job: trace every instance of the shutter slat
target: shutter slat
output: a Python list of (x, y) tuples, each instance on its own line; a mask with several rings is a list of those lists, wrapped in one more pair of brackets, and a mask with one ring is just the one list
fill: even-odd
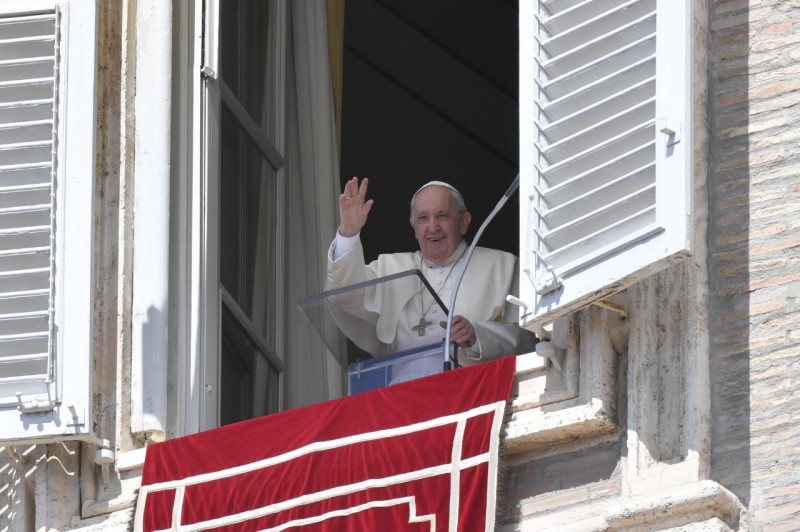
[(54, 101), (52, 97), (39, 100), (31, 100), (0, 103), (0, 124), (21, 123), (43, 123), (52, 119), (52, 108)]
[(19, 193), (28, 191), (43, 190), (48, 190), (49, 192), (50, 187), (49, 183), (43, 184), (35, 184), (19, 184), (7, 186), (0, 186), (0, 194), (4, 194)]
[(21, 164), (49, 164), (52, 159), (52, 152), (53, 148), (51, 139), (46, 141), (38, 141), (13, 145), (0, 146), (0, 160), (3, 160), (3, 168), (14, 168)]
[(52, 139), (40, 139), (40, 140), (25, 142), (20, 142), (0, 145), (0, 157), (6, 157), (9, 152), (13, 152), (13, 150), (17, 150), (33, 148), (45, 146), (52, 150)]
[(6, 189), (0, 188), (0, 209), (4, 209), (13, 206), (23, 204), (42, 204), (50, 199), (50, 192), (49, 187), (47, 188), (40, 186), (30, 186), (23, 188), (10, 188)]
[[(568, 11), (549, 19), (543, 19), (542, 23), (545, 27), (559, 23), (557, 27), (563, 27), (563, 31), (550, 32), (549, 36), (540, 40), (540, 46), (551, 59), (542, 63), (545, 68), (560, 61), (568, 61), (577, 60), (586, 62), (602, 51), (620, 47), (620, 39), (629, 39), (650, 27), (649, 21), (655, 18), (656, 0), (634, 0), (627, 2), (612, 1), (608, 2), (592, 2), (592, 6), (603, 8), (586, 20), (571, 15), (577, 12), (588, 13), (586, 9)], [(609, 10), (610, 4), (618, 4), (615, 8)], [(576, 56), (588, 54), (583, 59)]]
[[(575, 2), (568, 8), (559, 5), (559, 11), (550, 11), (551, 16), (542, 17), (540, 21), (543, 26), (547, 29), (549, 33), (560, 33), (585, 23), (602, 15), (605, 13), (612, 12), (619, 2), (616, 0), (580, 0)], [(553, 2), (553, 4), (562, 4), (565, 2)], [(628, 2), (629, 5), (634, 2)]]
[(0, 230), (5, 229), (43, 226), (50, 223), (50, 204), (45, 205), (16, 207), (12, 208), (0, 209)]
[(628, 245), (642, 241), (664, 230), (654, 222), (656, 214), (654, 206), (626, 219), (620, 221), (613, 226), (604, 228), (592, 234), (568, 247), (559, 249), (556, 253), (545, 255), (544, 259), (550, 264), (556, 265), (556, 274), (560, 276), (567, 276), (585, 267), (587, 261), (594, 262), (602, 259), (618, 251), (623, 244)]
[[(564, 217), (563, 224), (555, 226), (550, 225), (551, 229), (541, 234), (548, 249), (567, 248), (591, 235), (596, 234), (598, 227), (611, 227), (620, 221), (645, 211), (655, 203), (655, 188), (653, 183), (644, 188), (605, 204), (594, 210), (588, 210), (595, 202), (592, 194), (588, 194), (577, 199), (576, 209), (572, 212), (571, 216)], [(545, 217), (545, 223), (555, 221)]]
[[(52, 77), (55, 57), (51, 55), (45, 55), (38, 57), (32, 57), (21, 59), (9, 59), (0, 61), (0, 72), (5, 72), (16, 67), (26, 67), (24, 71), (27, 75), (33, 71), (37, 71), (37, 67), (43, 67), (47, 68), (42, 75), (36, 77)], [(19, 78), (24, 75), (6, 75), (2, 76), (3, 79), (12, 78)]]
[(7, 61), (0, 63), (0, 79), (7, 79), (20, 80), (16, 83), (29, 82), (36, 80), (41, 80), (52, 79), (53, 73), (54, 57), (45, 58), (41, 58)]
[(7, 83), (0, 84), (0, 102), (8, 103), (29, 100), (38, 100), (51, 98), (54, 85), (54, 80), (45, 78), (29, 78)]
[[(27, 290), (18, 290), (4, 293), (0, 296), (0, 300), (5, 301), (12, 299), (35, 298), (42, 296), (47, 294), (49, 287), (45, 286), (45, 287)], [(0, 312), (0, 315), (4, 315), (4, 312)]]
[[(34, 363), (47, 362), (47, 353), (33, 353), (33, 354), (10, 356), (0, 358), (0, 366), (10, 364), (29, 363), (33, 362)], [(0, 379), (1, 382), (4, 379)]]
[(33, 186), (38, 186), (45, 185), (50, 187), (52, 180), (52, 164), (44, 166), (40, 165), (27, 165), (18, 167), (4, 168), (0, 165), (0, 182), (6, 187)]
[[(50, 172), (52, 168), (52, 164), (50, 162), (33, 162), (8, 165), (0, 165), (0, 177), (2, 177), (2, 173), (8, 172), (9, 173), (18, 171), (24, 171), (29, 170), (33, 171), (40, 170), (44, 170)], [(25, 177), (21, 172), (20, 177)], [(8, 181), (10, 185), (12, 183)], [(30, 175), (30, 173), (26, 175)]]
[(0, 81), (0, 90), (19, 88), (28, 88), (31, 86), (43, 87), (48, 89), (52, 88), (55, 79), (51, 76), (45, 77), (31, 75), (32, 73), (28, 71), (27, 76), (6, 81)]
[(32, 142), (45, 138), (48, 133), (52, 136), (53, 125), (53, 121), (37, 121), (28, 123), (19, 123), (0, 126), (0, 145), (5, 144), (11, 144), (21, 142)]
[(537, 122), (538, 127), (549, 137), (562, 138), (577, 130), (586, 128), (608, 116), (618, 113), (629, 107), (634, 103), (645, 101), (654, 97), (655, 89), (655, 78), (649, 78), (639, 82), (625, 87), (620, 91), (612, 94), (604, 99), (585, 102), (585, 106), (577, 107), (582, 110), (576, 112), (574, 106), (562, 105), (562, 108), (555, 113), (550, 109), (544, 111), (552, 121), (548, 123)]
[(536, 187), (536, 191), (541, 197), (546, 198), (548, 204), (553, 208), (569, 201), (573, 196), (573, 190), (577, 190), (579, 195), (589, 190), (600, 187), (605, 183), (642, 166), (653, 164), (653, 158), (651, 152), (654, 142), (648, 142), (628, 152), (611, 159), (604, 164), (577, 175), (569, 175), (567, 179), (561, 181), (555, 180), (553, 174), (547, 174), (541, 169), (539, 173), (543, 177), (547, 177), (548, 188)]
[(0, 273), (0, 297), (15, 290), (28, 290), (45, 287), (49, 287), (49, 268), (37, 268), (35, 269), (7, 272)]
[[(7, 384), (14, 383), (18, 384), (33, 380), (42, 380), (47, 378), (48, 358), (45, 350), (44, 352), (32, 353), (25, 355), (8, 355), (11, 360), (7, 363), (3, 362), (6, 358), (0, 358), (0, 366), (3, 370), (3, 377), (0, 382)], [(16, 389), (10, 393), (12, 394), (16, 393)]]
[(20, 122), (8, 122), (0, 124), (0, 133), (9, 130), (16, 130), (24, 128), (29, 128), (40, 127), (40, 132), (45, 131), (41, 126), (50, 130), (50, 134), (40, 134), (36, 139), (28, 140), (12, 139), (12, 142), (2, 142), (1, 144), (11, 145), (28, 142), (33, 142), (37, 140), (42, 141), (49, 139), (52, 140), (52, 130), (53, 122), (52, 118), (46, 118), (46, 119), (19, 121)]
[(40, 15), (19, 16), (8, 19), (0, 19), (0, 35), (7, 39), (21, 38), (26, 36), (47, 35), (55, 35), (55, 18), (54, 14), (42, 14)]
[(587, 44), (569, 53), (546, 62), (542, 63), (541, 68), (547, 75), (547, 80), (555, 80), (559, 78), (577, 75), (590, 69), (594, 66), (603, 67), (603, 62), (629, 50), (638, 50), (643, 53), (646, 48), (646, 43), (653, 38), (653, 25), (655, 21), (655, 17), (649, 17), (632, 26), (627, 32), (612, 31), (604, 38)]
[[(544, 135), (554, 141), (545, 147), (539, 146), (540, 150), (551, 163), (562, 161), (577, 153), (585, 153), (594, 147), (596, 138), (600, 135), (622, 136), (633, 130), (637, 130), (650, 124), (655, 113), (655, 100), (652, 98), (607, 118), (595, 117), (595, 121), (588, 127), (575, 133), (564, 127), (554, 130), (548, 127), (543, 130)], [(562, 137), (566, 132), (571, 135)]]
[(19, 334), (38, 334), (49, 337), (49, 313), (42, 311), (38, 315), (25, 318), (5, 319), (0, 319), (0, 335), (4, 336), (9, 334), (12, 331), (19, 331)]
[(563, 225), (575, 216), (574, 212), (589, 212), (598, 210), (604, 205), (612, 204), (618, 198), (627, 196), (652, 185), (655, 181), (655, 165), (652, 163), (635, 171), (613, 180), (601, 186), (597, 186), (591, 189), (585, 188), (581, 190), (576, 187), (571, 187), (568, 193), (571, 199), (559, 204), (556, 208), (544, 212), (543, 216), (549, 226)]
[[(575, 109), (591, 105), (613, 94), (618, 93), (655, 76), (654, 39), (648, 39), (638, 48), (642, 53), (621, 54), (604, 58), (605, 63), (592, 65), (588, 69), (575, 72), (542, 86), (542, 91), (548, 100), (540, 100), (540, 107), (552, 121), (575, 111)], [(559, 112), (559, 107), (567, 107), (566, 111)]]
[(587, 4), (593, 0), (542, 0), (540, 3), (545, 10), (552, 15), (555, 15), (581, 4)]
[(33, 334), (25, 335), (22, 334), (5, 337), (0, 337), (0, 358), (8, 356), (16, 356), (47, 352), (48, 348), (49, 335), (49, 331), (37, 335)]
[[(6, 295), (0, 298), (0, 315), (9, 315), (22, 312), (35, 312), (49, 309), (49, 289), (44, 289), (35, 292), (31, 290), (24, 294), (14, 295)], [(2, 349), (0, 346), (0, 356), (2, 356)]]
[(21, 345), (27, 345), (35, 343), (40, 343), (47, 340), (49, 335), (48, 329), (43, 331), (27, 332), (17, 332), (10, 334), (0, 335), (0, 344), (5, 343)]
[(55, 36), (51, 34), (42, 34), (40, 35), (33, 35), (10, 38), (6, 38), (0, 39), (0, 47), (20, 44), (27, 45), (44, 43), (53, 46), (55, 41)]
[(51, 94), (48, 98), (40, 99), (39, 100), (27, 98), (23, 100), (6, 102), (0, 102), (0, 111), (3, 110), (36, 105), (45, 105), (50, 107), (50, 116), (52, 116), (52, 107), (54, 103), (52, 95)]
[(47, 369), (47, 354), (40, 355), (42, 356), (31, 357), (30, 361), (5, 365), (0, 361), (0, 365), (3, 369), (3, 375), (9, 375), (4, 377), (0, 378), (0, 397), (6, 396), (6, 401), (0, 401), (2, 405), (14, 404), (16, 401), (15, 394), (18, 392), (24, 396), (31, 395), (37, 395), (44, 392), (44, 385), (48, 379)]
[[(564, 181), (570, 177), (588, 172), (624, 153), (628, 153), (637, 149), (646, 149), (652, 146), (652, 140), (655, 136), (654, 119), (648, 123), (635, 128), (613, 138), (605, 139), (589, 149), (556, 162), (551, 166), (542, 170), (542, 174), (546, 181), (553, 183)], [(655, 156), (653, 152), (651, 158)]]
[(25, 121), (40, 122), (49, 119), (52, 115), (52, 109), (53, 101), (52, 98), (48, 100), (41, 100), (28, 102), (23, 105), (8, 105), (4, 106), (0, 105), (0, 124), (16, 122), (21, 123)]
[(45, 227), (30, 227), (12, 231), (0, 232), (0, 271), (26, 270), (32, 268), (37, 268), (44, 259), (38, 257), (43, 256), (50, 256), (50, 226)]
[(0, 61), (7, 61), (22, 60), (52, 54), (54, 47), (54, 38), (34, 38), (26, 41), (20, 40), (13, 40), (4, 42), (0, 41)]

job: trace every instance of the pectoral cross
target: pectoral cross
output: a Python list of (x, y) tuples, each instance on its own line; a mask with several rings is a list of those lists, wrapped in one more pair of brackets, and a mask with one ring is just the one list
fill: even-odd
[(420, 320), (418, 325), (412, 327), (412, 329), (418, 333), (418, 336), (424, 336), (426, 327), (434, 323), (431, 321), (425, 321), (425, 316), (421, 316)]

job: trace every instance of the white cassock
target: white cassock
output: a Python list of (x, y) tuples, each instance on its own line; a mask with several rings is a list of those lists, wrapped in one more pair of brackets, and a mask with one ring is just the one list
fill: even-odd
[[(535, 335), (518, 327), (518, 307), (507, 302), (506, 294), (518, 294), (518, 259), (510, 253), (476, 246), (459, 289), (454, 314), (468, 318), (476, 333), (477, 341), (471, 348), (459, 348), (459, 364), (466, 365), (507, 355), (527, 353), (535, 349)], [(384, 283), (369, 291), (362, 291), (364, 301), (348, 302), (346, 312), (359, 320), (348, 320), (347, 330), (342, 330), (354, 343), (376, 357), (442, 341), (445, 331), (439, 324), (447, 318), (415, 276), (412, 288), (408, 284)], [(353, 247), (334, 260), (335, 240), (329, 249), (326, 291), (418, 268), (445, 304), (449, 305), (455, 283), (462, 267), (467, 245), (463, 240), (445, 264), (436, 265), (424, 259), (419, 251), (381, 255), (369, 265), (365, 264), (362, 246), (357, 236)], [(428, 357), (409, 367), (394, 366), (392, 383), (442, 371), (442, 359)], [(419, 324), (425, 322), (424, 335), (420, 335)]]

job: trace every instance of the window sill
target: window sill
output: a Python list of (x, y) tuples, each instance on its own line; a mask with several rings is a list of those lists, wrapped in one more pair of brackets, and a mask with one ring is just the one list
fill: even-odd
[(702, 530), (736, 530), (744, 509), (733, 494), (722, 486), (712, 480), (703, 480), (684, 484), (668, 489), (661, 487), (657, 493), (617, 500), (598, 506), (562, 511), (527, 520), (520, 524), (527, 530), (547, 530), (551, 529), (596, 531), (634, 529), (661, 530), (702, 523), (709, 525)]
[[(580, 370), (574, 365), (567, 364), (560, 370), (538, 355), (532, 353), (519, 356), (509, 407), (509, 412), (503, 434), (503, 448), (508, 453), (518, 453), (532, 450), (566, 441), (611, 433), (618, 428), (616, 421), (616, 397), (612, 394), (581, 394), (579, 388)], [(594, 382), (601, 389), (606, 387), (602, 380), (611, 376), (609, 372), (600, 372), (600, 382)]]

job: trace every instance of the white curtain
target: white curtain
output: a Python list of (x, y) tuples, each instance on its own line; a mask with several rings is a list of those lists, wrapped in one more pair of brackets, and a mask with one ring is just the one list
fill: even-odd
[(288, 236), (285, 255), (287, 260), (286, 315), (287, 319), (285, 385), (285, 408), (292, 408), (341, 396), (344, 369), (329, 352), (297, 307), (298, 298), (323, 290), (327, 249), (337, 227), (339, 180), (339, 164), (327, 34), (327, 3), (319, 0), (290, 0), (290, 35), (287, 68), (287, 139), (286, 152), (287, 220)]

